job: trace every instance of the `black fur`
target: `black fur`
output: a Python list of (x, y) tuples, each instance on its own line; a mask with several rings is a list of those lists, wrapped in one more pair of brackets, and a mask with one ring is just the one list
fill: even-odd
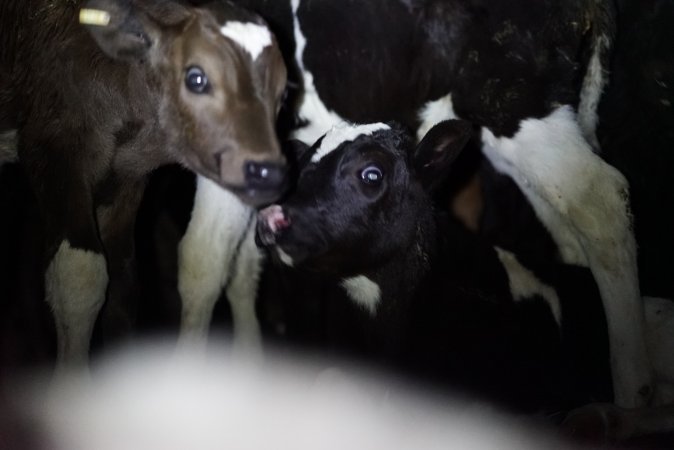
[[(267, 244), (272, 254), (278, 254), (279, 248), (293, 259), (293, 266), (318, 283), (330, 283), (336, 287), (313, 291), (312, 308), (324, 309), (312, 319), (318, 320), (327, 346), (366, 355), (369, 359), (391, 364), (414, 377), (468, 389), (491, 400), (519, 410), (536, 410), (581, 404), (584, 399), (569, 395), (558, 329), (547, 306), (541, 302), (527, 302), (517, 305), (510, 296), (507, 278), (494, 250), (440, 212), (434, 212), (431, 196), (433, 184), (428, 182), (445, 176), (457, 152), (465, 143), (468, 128), (445, 122), (433, 128), (415, 151), (411, 139), (398, 127), (346, 142), (316, 163), (310, 163), (311, 149), (306, 154), (296, 190), (281, 206), (289, 225), (274, 232), (269, 228), (265, 209), (261, 214), (258, 224), (258, 241)], [(381, 298), (374, 315), (349, 299), (337, 287), (345, 278), (365, 275), (381, 288)], [(383, 183), (374, 187), (360, 181), (359, 170), (374, 164), (383, 169)], [(437, 158), (444, 152), (449, 158)], [(307, 276), (297, 275), (306, 282)]]

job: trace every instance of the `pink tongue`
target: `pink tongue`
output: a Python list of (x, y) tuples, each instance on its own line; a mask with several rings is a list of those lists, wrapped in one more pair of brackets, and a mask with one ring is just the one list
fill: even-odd
[(260, 211), (261, 218), (266, 222), (268, 227), (271, 231), (275, 233), (289, 226), (290, 222), (285, 216), (283, 212), (282, 207), (278, 205), (272, 205)]

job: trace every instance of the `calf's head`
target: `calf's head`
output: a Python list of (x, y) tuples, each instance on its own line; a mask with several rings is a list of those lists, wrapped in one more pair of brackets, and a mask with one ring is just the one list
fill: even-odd
[(407, 251), (415, 242), (425, 223), (433, 220), (430, 193), (470, 137), (470, 126), (465, 122), (454, 120), (440, 123), (433, 128), (416, 147), (408, 134), (396, 125), (376, 124), (355, 126), (349, 125), (334, 128), (311, 147), (298, 144), (300, 173), (296, 189), (282, 205), (271, 205), (260, 212), (258, 218), (257, 241), (275, 253), (283, 263), (342, 277), (351, 276), (375, 269), (401, 251)]
[(87, 9), (104, 12), (106, 25), (87, 25), (97, 43), (108, 56), (148, 68), (148, 88), (159, 94), (158, 122), (169, 138), (169, 151), (186, 166), (231, 190), (245, 201), (256, 205), (271, 201), (281, 194), (285, 177), (285, 164), (275, 132), (275, 122), (286, 83), (286, 70), (276, 40), (260, 18), (228, 2), (220, 1), (194, 7), (177, 0), (90, 0)]

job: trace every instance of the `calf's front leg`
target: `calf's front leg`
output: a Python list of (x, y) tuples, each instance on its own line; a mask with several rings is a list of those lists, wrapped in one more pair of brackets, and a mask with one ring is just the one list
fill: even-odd
[(188, 228), (179, 246), (179, 263), (178, 284), (182, 302), (180, 342), (205, 341), (210, 324), (214, 307), (225, 284), (232, 309), (234, 324), (234, 341), (252, 349), (260, 346), (261, 338), (254, 307), (259, 273), (259, 252), (254, 246), (250, 229), (253, 211), (232, 194), (204, 177), (198, 176), (194, 208)]
[(95, 166), (99, 162), (94, 156), (96, 152), (82, 142), (70, 139), (81, 135), (75, 130), (60, 130), (59, 137), (44, 137), (42, 127), (29, 123), (18, 137), (18, 155), (36, 198), (43, 221), (45, 237), (45, 300), (52, 309), (57, 335), (57, 372), (87, 363), (91, 337), (99, 313), (105, 301), (108, 279), (107, 266), (97, 226), (92, 188), (96, 183), (94, 174), (101, 174), (106, 168)]
[(74, 366), (85, 365), (88, 359), (89, 346), (95, 322), (104, 303), (108, 278), (106, 261), (96, 225), (92, 197), (87, 183), (77, 179), (77, 174), (73, 174), (56, 190), (48, 183), (39, 183), (35, 191), (45, 219), (46, 245), (48, 262), (45, 274), (45, 299), (52, 309), (57, 333), (57, 372)]
[(105, 258), (98, 250), (74, 247), (68, 239), (63, 239), (47, 268), (45, 275), (45, 297), (53, 312), (57, 335), (57, 371), (87, 364), (89, 347), (95, 321), (104, 302), (108, 277)]
[(262, 349), (262, 336), (256, 313), (256, 301), (263, 258), (262, 254), (255, 243), (255, 233), (256, 223), (255, 216), (251, 215), (247, 228), (241, 237), (240, 248), (230, 269), (230, 279), (226, 286), (227, 297), (231, 308), (233, 320), (234, 344), (236, 349), (246, 353), (259, 353)]

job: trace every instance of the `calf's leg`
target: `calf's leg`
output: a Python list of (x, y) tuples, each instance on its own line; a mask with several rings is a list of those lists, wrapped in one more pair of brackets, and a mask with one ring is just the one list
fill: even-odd
[(234, 342), (235, 348), (247, 353), (261, 352), (262, 347), (261, 332), (256, 313), (256, 301), (263, 257), (255, 242), (255, 219), (252, 215), (247, 228), (241, 237), (242, 241), (234, 263), (230, 268), (230, 279), (226, 287), (227, 296), (232, 311), (234, 334)]
[(566, 262), (589, 265), (598, 285), (607, 318), (615, 401), (621, 407), (636, 407), (646, 405), (652, 393), (652, 369), (645, 342), (644, 309), (639, 293), (636, 257), (636, 245), (632, 231), (627, 182), (621, 174), (598, 157), (584, 138), (572, 109), (564, 105), (543, 119), (528, 119), (521, 122), (519, 131), (511, 138), (494, 136), (487, 128), (482, 129), (483, 151), (498, 170), (511, 176), (532, 204), (538, 216), (560, 246), (561, 253)]
[(45, 219), (45, 228), (47, 239), (48, 262), (45, 274), (45, 297), (53, 312), (57, 335), (57, 371), (74, 366), (86, 364), (92, 332), (99, 312), (104, 303), (108, 277), (106, 261), (99, 238), (94, 215), (92, 198), (86, 183), (79, 181), (75, 174), (62, 184), (63, 190), (56, 195), (48, 189), (49, 184), (45, 184), (35, 190)]
[(99, 312), (105, 300), (105, 292), (108, 280), (105, 258), (102, 253), (92, 250), (73, 247), (68, 239), (64, 239), (48, 265), (45, 276), (45, 288), (46, 300), (53, 312), (57, 334), (57, 370), (87, 364), (89, 345), (94, 325)]
[(45, 236), (46, 265), (45, 278), (45, 298), (52, 310), (55, 322), (57, 338), (57, 372), (87, 362), (91, 337), (97, 317), (104, 302), (108, 280), (107, 265), (99, 235), (94, 208), (93, 187), (96, 183), (95, 176), (105, 170), (96, 157), (96, 152), (76, 138), (82, 134), (75, 130), (60, 130), (55, 134), (44, 138), (42, 124), (29, 124), (18, 135), (18, 155), (27, 175), (43, 220)]
[[(198, 176), (194, 208), (188, 228), (179, 246), (179, 262), (178, 285), (182, 301), (182, 311), (180, 341), (204, 341), (207, 335), (214, 306), (229, 279), (228, 291), (234, 320), (235, 341), (257, 344), (261, 341), (258, 323), (254, 313), (254, 306), (259, 268), (256, 248), (251, 249), (252, 242), (250, 222), (254, 212), (232, 194), (205, 178)], [(243, 248), (244, 255), (240, 259), (238, 255)]]

